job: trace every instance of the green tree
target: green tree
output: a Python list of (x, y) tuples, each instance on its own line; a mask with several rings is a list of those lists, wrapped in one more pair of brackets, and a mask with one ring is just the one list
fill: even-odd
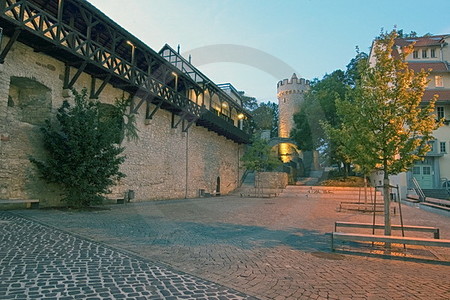
[(278, 105), (270, 101), (266, 103), (260, 103), (258, 107), (252, 111), (253, 121), (255, 125), (255, 130), (259, 131), (260, 130), (271, 130), (271, 137), (276, 137), (278, 133)]
[(30, 159), (36, 166), (45, 180), (60, 185), (64, 193), (64, 200), (69, 207), (84, 207), (100, 203), (104, 199), (103, 194), (108, 192), (108, 188), (125, 175), (119, 171), (119, 167), (126, 157), (120, 156), (124, 149), (119, 144), (125, 135), (129, 134), (133, 137), (137, 137), (134, 121), (134, 117), (125, 113), (129, 101), (125, 99), (117, 100), (117, 104), (105, 107), (104, 104), (88, 100), (85, 88), (80, 95), (74, 90), (75, 102), (73, 107), (66, 100), (58, 110), (56, 117), (56, 122), (46, 121), (46, 125), (42, 129), (44, 146), (49, 156), (46, 160), (41, 160), (31, 157)]
[(257, 98), (244, 95), (244, 92), (239, 92), (241, 97), (242, 101), (243, 108), (249, 111), (251, 111), (255, 110), (258, 106), (258, 104), (256, 99)]
[(433, 139), (432, 133), (440, 124), (435, 121), (434, 108), (435, 98), (430, 100), (428, 106), (422, 107), (421, 102), (427, 83), (427, 77), (428, 73), (423, 70), (416, 74), (405, 61), (405, 57), (412, 51), (412, 46), (403, 47), (400, 52), (393, 46), (398, 33), (394, 30), (389, 33), (383, 33), (376, 40), (372, 49), (374, 57), (375, 64), (363, 69), (360, 80), (348, 98), (337, 101), (337, 110), (343, 124), (338, 128), (334, 128), (329, 124), (326, 129), (330, 137), (340, 145), (340, 151), (364, 170), (372, 170), (377, 169), (384, 172), (383, 189), (384, 193), (385, 235), (391, 235), (389, 187), (389, 175), (407, 171), (412, 165), (430, 150), (429, 141)]
[(250, 146), (246, 150), (241, 160), (245, 168), (251, 171), (271, 171), (275, 169), (282, 164), (276, 155), (271, 152), (271, 149), (266, 140), (255, 138)]
[(291, 137), (299, 146), (301, 150), (309, 151), (318, 149), (328, 157), (330, 163), (339, 163), (344, 160), (336, 151), (336, 147), (333, 141), (328, 140), (322, 127), (320, 126), (321, 122), (327, 122), (334, 127), (338, 126), (340, 122), (336, 112), (335, 100), (340, 97), (344, 97), (349, 88), (347, 83), (346, 74), (341, 70), (337, 70), (332, 73), (325, 75), (322, 80), (316, 79), (312, 81), (309, 92), (305, 95), (305, 101), (301, 104), (299, 112), (294, 115), (295, 126), (291, 132)]

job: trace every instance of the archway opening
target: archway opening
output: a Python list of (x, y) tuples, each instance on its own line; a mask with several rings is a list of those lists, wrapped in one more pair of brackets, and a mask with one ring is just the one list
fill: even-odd
[(10, 80), (10, 85), (8, 99), (8, 107), (16, 111), (18, 120), (27, 123), (35, 125), (40, 125), (44, 124), (45, 120), (50, 118), (52, 106), (51, 95), (51, 90), (44, 85), (33, 79), (22, 77), (16, 77), (12, 76)]

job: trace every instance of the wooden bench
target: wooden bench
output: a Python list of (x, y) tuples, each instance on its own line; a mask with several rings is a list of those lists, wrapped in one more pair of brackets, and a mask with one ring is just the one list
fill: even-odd
[[(375, 224), (375, 225), (368, 223), (343, 222), (335, 222), (335, 226), (334, 231), (337, 232), (337, 227), (364, 228), (371, 229), (375, 226), (375, 229), (384, 229), (384, 225), (382, 224)], [(408, 225), (403, 225), (403, 229), (406, 231), (427, 232), (433, 233), (433, 238), (435, 239), (439, 239), (440, 237), (440, 233), (439, 228), (435, 227), (418, 226)], [(391, 225), (391, 229), (394, 230), (402, 230), (402, 226), (400, 225)]]
[(39, 208), (39, 204), (40, 200), (36, 199), (0, 199), (0, 204), (19, 204), (21, 203), (30, 204), (30, 208)]
[(350, 233), (332, 232), (331, 237), (331, 250), (334, 251), (335, 249), (335, 241), (339, 240), (342, 241), (351, 241), (374, 242), (393, 243), (415, 245), (429, 246), (444, 247), (450, 247), (450, 240), (436, 239), (423, 238), (411, 237), (389, 236), (381, 235), (359, 234)]
[(111, 193), (113, 194), (109, 194), (105, 195), (105, 199), (107, 203), (112, 204), (110, 203), (117, 204), (124, 204), (125, 202), (125, 198), (123, 194), (117, 193)]
[[(338, 211), (342, 211), (342, 209), (349, 210), (354, 210), (358, 211), (369, 212), (367, 211), (373, 212), (374, 207), (373, 203), (352, 202), (340, 202), (338, 209)], [(375, 203), (375, 212), (383, 212), (384, 210), (384, 203), (380, 202), (379, 203)], [(394, 213), (395, 215), (395, 210)]]
[(443, 206), (450, 207), (450, 200), (439, 199), (433, 198), (426, 198), (425, 203), (430, 203)]
[(442, 210), (450, 212), (450, 207), (445, 206), (438, 204), (431, 203), (427, 202), (421, 202), (420, 205), (426, 206)]
[(253, 198), (269, 198), (276, 197), (279, 195), (276, 193), (240, 193), (240, 197)]
[(405, 199), (402, 200), (413, 203), (419, 203), (420, 201), (420, 197), (417, 195), (412, 195), (408, 194)]

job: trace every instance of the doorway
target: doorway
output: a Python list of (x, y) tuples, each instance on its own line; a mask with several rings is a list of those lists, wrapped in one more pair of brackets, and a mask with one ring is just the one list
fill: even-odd
[(216, 190), (216, 196), (220, 196), (221, 192), (220, 191), (220, 176), (217, 177)]
[(432, 189), (433, 187), (433, 181), (432, 166), (430, 165), (417, 164), (415, 165), (414, 165), (412, 170), (413, 176), (417, 181), (422, 189)]

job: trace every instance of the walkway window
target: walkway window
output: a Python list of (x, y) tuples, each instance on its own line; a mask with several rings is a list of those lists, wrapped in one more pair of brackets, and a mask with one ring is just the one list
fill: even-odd
[(430, 55), (432, 58), (436, 58), (436, 50), (435, 49), (431, 49), (430, 51)]
[(422, 58), (427, 58), (427, 49), (423, 49), (422, 52)]

